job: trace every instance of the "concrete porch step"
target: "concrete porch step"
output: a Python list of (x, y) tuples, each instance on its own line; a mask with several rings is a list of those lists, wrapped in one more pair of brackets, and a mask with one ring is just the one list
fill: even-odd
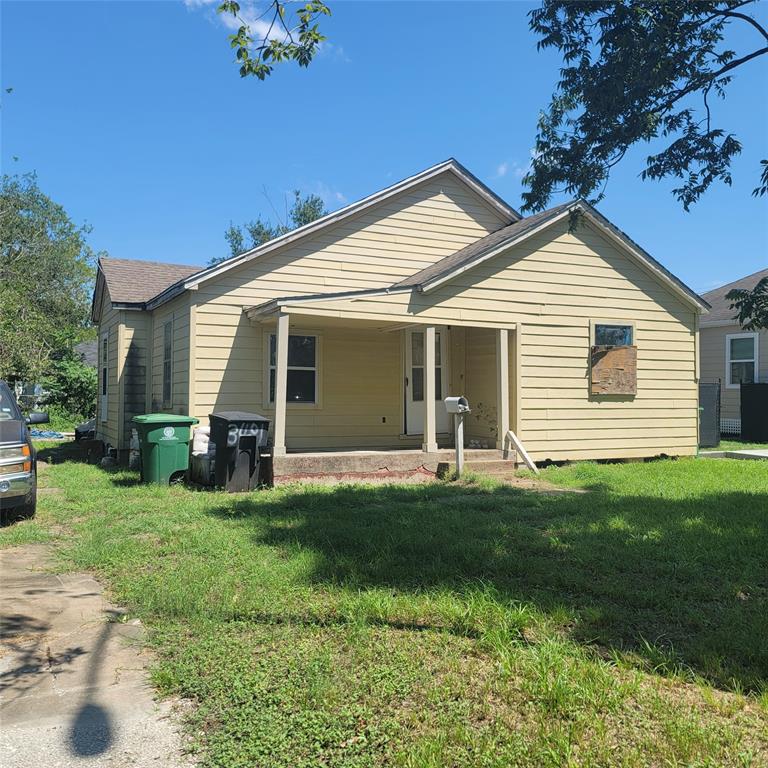
[[(470, 459), (465, 456), (464, 471), (498, 477), (510, 476), (514, 474), (517, 463), (517, 458), (516, 453), (512, 451), (507, 459), (500, 458), (501, 453), (500, 450), (495, 458), (478, 459), (473, 455)], [(455, 471), (455, 461), (449, 462), (440, 462), (437, 473), (439, 477), (445, 477)]]
[[(455, 461), (455, 450), (444, 448), (432, 453), (425, 453), (419, 450), (364, 450), (297, 452), (271, 458), (272, 478), (275, 485), (305, 480), (362, 480), (397, 479), (417, 475), (433, 476), (442, 474), (447, 475)], [(514, 453), (512, 460), (503, 461), (501, 449), (465, 449), (465, 463), (477, 467), (472, 471), (491, 473), (511, 472), (514, 468)]]

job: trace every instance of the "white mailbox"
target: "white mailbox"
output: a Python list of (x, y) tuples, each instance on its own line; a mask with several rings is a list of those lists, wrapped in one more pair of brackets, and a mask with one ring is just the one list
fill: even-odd
[(444, 403), (448, 414), (452, 414), (454, 419), (456, 459), (456, 477), (460, 478), (463, 471), (464, 459), (464, 417), (471, 412), (468, 401), (464, 396), (445, 398)]
[(465, 397), (460, 396), (458, 397), (447, 397), (444, 401), (446, 409), (449, 414), (462, 414), (471, 412), (468, 401)]

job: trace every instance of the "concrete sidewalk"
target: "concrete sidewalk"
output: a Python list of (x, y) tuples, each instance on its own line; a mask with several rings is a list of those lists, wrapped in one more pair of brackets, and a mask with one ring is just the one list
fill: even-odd
[(194, 764), (181, 753), (182, 742), (168, 702), (156, 702), (147, 680), (146, 666), (149, 658), (142, 644), (143, 631), (139, 622), (124, 621), (122, 613), (103, 599), (100, 585), (88, 574), (55, 575), (44, 571), (50, 553), (46, 546), (35, 545), (0, 551), (0, 619), (3, 639), (0, 648), (0, 755), (3, 768), (64, 768), (87, 766), (177, 768)]

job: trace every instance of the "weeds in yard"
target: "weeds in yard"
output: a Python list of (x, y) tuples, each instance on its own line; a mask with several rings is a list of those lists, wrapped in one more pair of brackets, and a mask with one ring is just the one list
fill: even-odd
[(65, 528), (57, 543), (63, 564), (98, 570), (119, 601), (147, 624), (160, 657), (153, 674), (159, 688), (197, 701), (190, 725), (206, 763), (221, 766), (533, 766), (760, 765), (768, 761), (765, 679), (768, 675), (768, 587), (765, 554), (768, 548), (768, 472), (756, 462), (680, 460), (643, 465), (576, 465), (543, 473), (551, 484), (590, 489), (588, 494), (534, 494), (489, 481), (399, 486), (288, 487), (241, 496), (136, 485), (135, 475), (71, 463), (51, 466), (44, 482), (62, 487), (64, 494), (45, 496), (37, 525), (50, 536)]

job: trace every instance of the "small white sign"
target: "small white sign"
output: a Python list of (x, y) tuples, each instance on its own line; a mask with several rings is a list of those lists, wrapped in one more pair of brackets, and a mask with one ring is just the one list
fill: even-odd
[(164, 439), (171, 439), (175, 437), (175, 429), (171, 426), (166, 426), (163, 430), (163, 435)]

